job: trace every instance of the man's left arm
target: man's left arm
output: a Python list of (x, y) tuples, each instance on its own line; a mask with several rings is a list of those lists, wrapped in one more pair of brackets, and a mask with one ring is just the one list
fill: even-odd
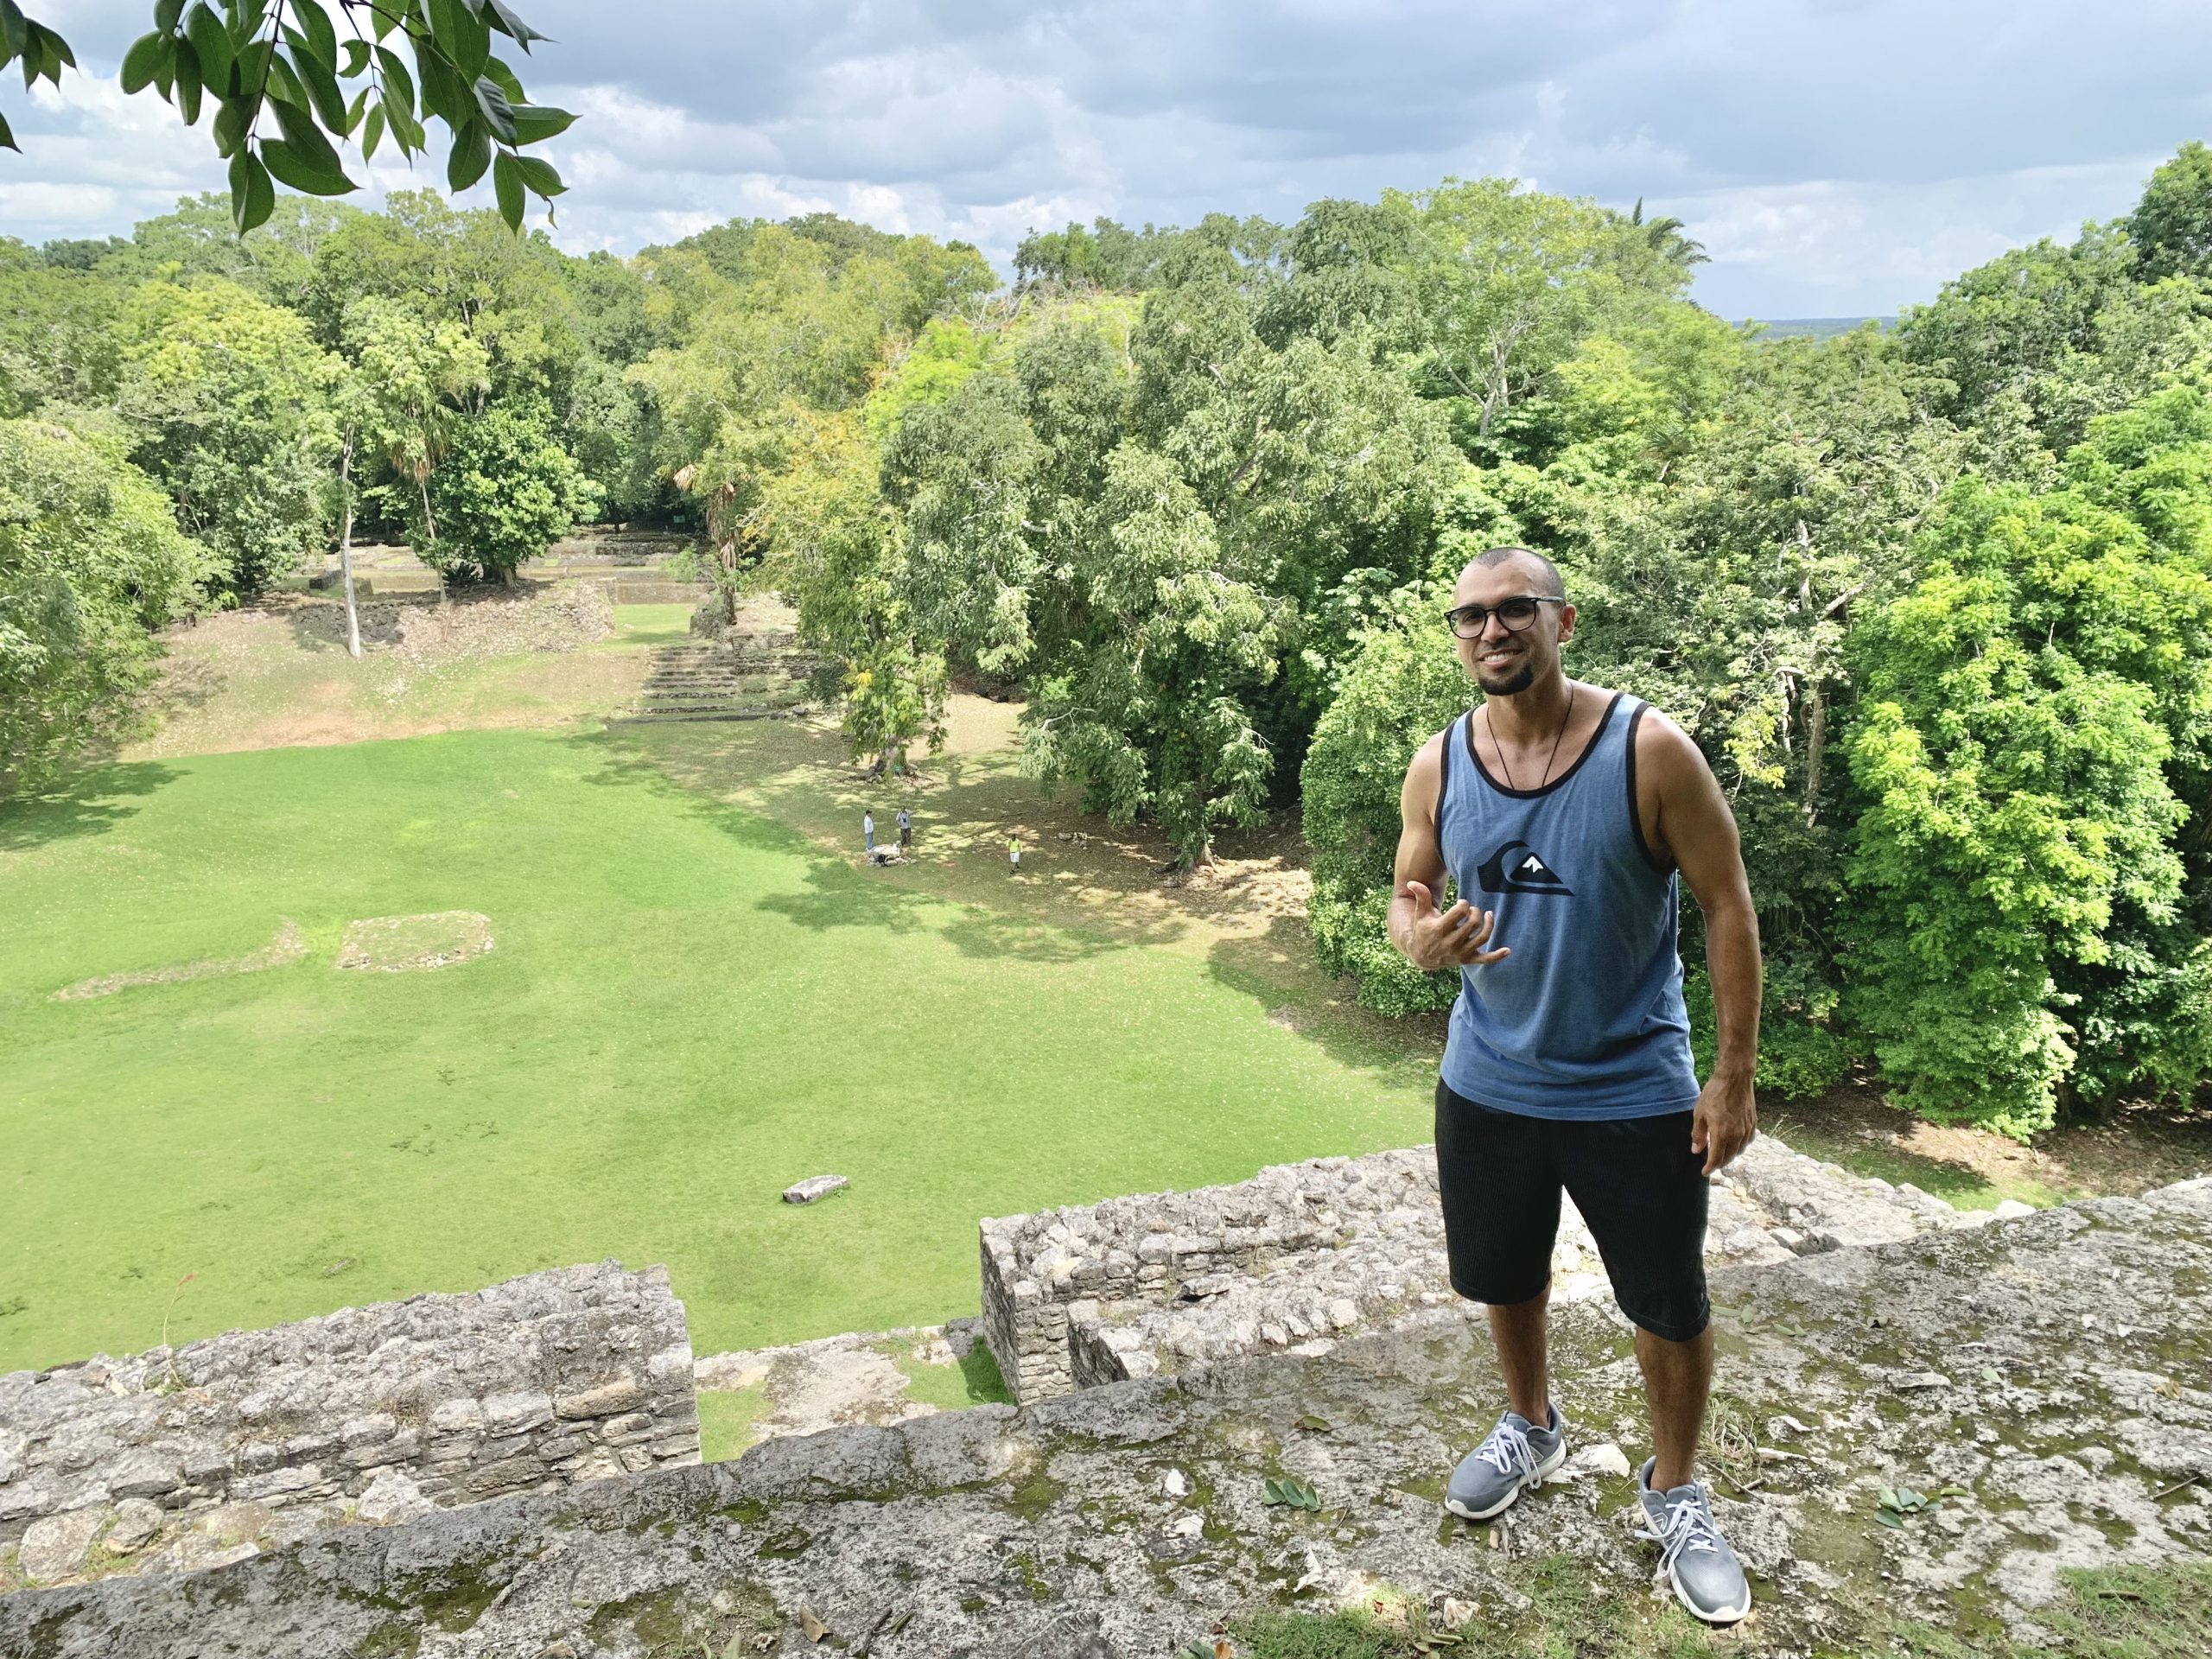
[(1718, 1045), (1715, 1064), (1696, 1105), (1692, 1147), (1705, 1158), (1705, 1174), (1713, 1174), (1735, 1158), (1756, 1135), (1758, 1118), (1753, 1090), (1762, 988), (1762, 972), (1758, 921), (1741, 855), (1739, 833), (1725, 796), (1697, 746), (1670, 721), (1648, 716), (1640, 725), (1637, 760), (1656, 787), (1661, 843), (1675, 860), (1704, 915), (1709, 979), (1715, 1008)]

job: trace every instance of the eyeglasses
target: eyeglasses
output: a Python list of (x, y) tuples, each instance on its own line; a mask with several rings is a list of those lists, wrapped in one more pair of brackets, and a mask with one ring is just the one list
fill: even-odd
[(1462, 605), (1446, 612), (1444, 617), (1457, 637), (1471, 640), (1481, 637), (1491, 615), (1495, 615), (1509, 632), (1524, 631), (1534, 622), (1542, 604), (1566, 605), (1564, 597), (1520, 595), (1502, 600), (1495, 607), (1475, 604)]

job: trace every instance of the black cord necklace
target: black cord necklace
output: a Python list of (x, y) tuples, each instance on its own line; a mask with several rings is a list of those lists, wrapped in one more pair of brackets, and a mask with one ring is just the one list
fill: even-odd
[[(1575, 683), (1570, 681), (1567, 708), (1547, 760), (1543, 774), (1537, 787), (1540, 791), (1548, 785), (1550, 772), (1565, 732), (1571, 721), (1575, 692)], [(1504, 756), (1502, 747), (1495, 734), (1494, 722), (1486, 722), (1508, 789), (1517, 789)]]

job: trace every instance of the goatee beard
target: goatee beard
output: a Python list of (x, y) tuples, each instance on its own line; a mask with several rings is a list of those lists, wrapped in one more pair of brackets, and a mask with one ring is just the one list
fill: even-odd
[(1478, 684), (1487, 696), (1508, 696), (1516, 695), (1530, 688), (1536, 675), (1534, 665), (1526, 662), (1503, 682), (1497, 683), (1478, 677)]

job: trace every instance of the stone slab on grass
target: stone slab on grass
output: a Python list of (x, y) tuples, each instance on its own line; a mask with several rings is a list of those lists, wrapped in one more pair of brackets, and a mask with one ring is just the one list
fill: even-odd
[(785, 1203), (797, 1205), (811, 1204), (849, 1185), (849, 1177), (835, 1174), (821, 1174), (806, 1178), (785, 1188), (780, 1196)]
[[(226, 1650), (287, 1659), (377, 1649), (430, 1658), (663, 1651), (817, 1653), (805, 1621), (884, 1659), (1076, 1651), (1127, 1659), (1179, 1651), (1225, 1616), (1407, 1598), (1520, 1639), (1535, 1591), (1567, 1573), (1577, 1605), (1618, 1623), (1621, 1649), (1672, 1648), (1651, 1584), (1655, 1552), (1632, 1537), (1631, 1485), (1612, 1459), (1526, 1498), (1493, 1528), (1449, 1522), (1439, 1506), (1443, 1478), (1495, 1417), (1501, 1389), (1475, 1311), (1452, 1306), (1314, 1357), (1280, 1353), (1094, 1389), (1020, 1410), (993, 1407), (766, 1442), (740, 1459), (335, 1534), (176, 1584), (115, 1580), (0, 1599), (0, 1652), (77, 1659), (122, 1652), (157, 1659)], [(1756, 1611), (1725, 1643), (1743, 1656), (1889, 1650), (1892, 1619), (1974, 1630), (1993, 1619), (2028, 1636), (2069, 1567), (2202, 1561), (2212, 1538), (2212, 1180), (1715, 1274), (1721, 1356), (1711, 1459), (1717, 1516), (1755, 1575)], [(1557, 1395), (1580, 1442), (1639, 1461), (1649, 1445), (1629, 1330), (1603, 1300), (1560, 1309), (1554, 1343)], [(1951, 1495), (1893, 1529), (1875, 1520), (1882, 1485)], [(1289, 1475), (1316, 1489), (1321, 1513), (1267, 1505), (1264, 1481)], [(1898, 1398), (1893, 1378), (1933, 1373), (1944, 1382)]]
[(495, 944), (489, 917), (473, 911), (452, 911), (358, 919), (347, 924), (336, 964), (340, 969), (386, 971), (416, 971), (448, 967), (491, 951)]

